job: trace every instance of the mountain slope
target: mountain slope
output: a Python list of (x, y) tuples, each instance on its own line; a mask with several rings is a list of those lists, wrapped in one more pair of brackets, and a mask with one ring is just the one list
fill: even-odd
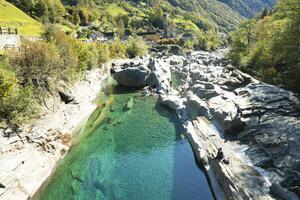
[(223, 32), (227, 32), (234, 29), (240, 22), (243, 18), (236, 12), (227, 5), (220, 2), (216, 0), (168, 0), (170, 4), (176, 7), (180, 7), (182, 9), (188, 11), (193, 11), (198, 13), (206, 17), (218, 25), (219, 29), (219, 31)]
[(275, 4), (277, 0), (217, 0), (219, 1), (226, 4), (241, 15), (248, 18), (251, 18), (255, 16), (255, 14), (261, 11), (265, 8), (272, 8)]
[(18, 28), (20, 36), (21, 35), (32, 36), (36, 36), (40, 35), (43, 29), (43, 26), (38, 22), (17, 8), (13, 5), (9, 3), (4, 0), (0, 0), (0, 27), (7, 27)]

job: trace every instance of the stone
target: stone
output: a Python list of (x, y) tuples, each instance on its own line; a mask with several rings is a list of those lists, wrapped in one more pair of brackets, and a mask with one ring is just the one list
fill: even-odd
[(62, 101), (66, 104), (68, 104), (74, 101), (75, 99), (75, 97), (70, 93), (65, 91), (59, 90), (58, 92), (61, 99), (61, 101)]
[(1, 188), (5, 189), (6, 187), (2, 184), (0, 182), (0, 188)]
[(130, 97), (125, 105), (123, 110), (126, 111), (128, 111), (132, 109), (134, 104), (134, 99), (131, 97)]
[(245, 127), (245, 123), (241, 120), (241, 114), (236, 106), (232, 101), (228, 100), (224, 100), (221, 96), (218, 96), (213, 98), (208, 101), (208, 106), (212, 115), (220, 127), (222, 132), (223, 131), (228, 133), (229, 132), (237, 132), (241, 131)]
[(197, 85), (193, 85), (192, 90), (198, 97), (202, 99), (206, 99), (207, 100), (212, 98), (218, 96), (218, 94), (213, 88), (215, 87), (211, 84), (195, 84)]
[(177, 45), (172, 45), (170, 48), (169, 53), (172, 54), (177, 54), (181, 52), (181, 47)]
[(187, 99), (185, 103), (185, 105), (188, 117), (191, 119), (194, 119), (199, 116), (204, 116), (208, 117), (210, 116), (209, 109), (206, 102), (202, 101), (200, 98), (193, 94), (194, 93), (189, 92), (187, 95)]
[(156, 88), (159, 86), (159, 82), (157, 77), (155, 73), (152, 72), (147, 78), (146, 81), (146, 85), (149, 86)]
[(150, 73), (150, 70), (149, 70), (145, 68), (139, 68), (135, 67), (133, 68), (128, 68), (121, 70), (116, 71), (113, 75), (113, 77), (117, 82), (119, 85), (127, 87), (140, 88), (146, 86), (146, 80)]
[(179, 96), (171, 95), (161, 95), (160, 98), (160, 102), (161, 104), (166, 106), (172, 110), (174, 110), (175, 111), (183, 106), (183, 101)]

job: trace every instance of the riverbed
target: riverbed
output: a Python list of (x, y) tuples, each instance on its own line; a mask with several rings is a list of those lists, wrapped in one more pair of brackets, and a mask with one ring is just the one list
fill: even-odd
[(177, 199), (184, 200), (203, 199), (208, 200), (213, 198), (203, 170), (197, 166), (190, 144), (184, 135), (184, 131), (175, 113), (159, 105), (156, 97), (143, 97), (140, 92), (117, 87), (110, 87), (98, 98), (98, 107), (75, 137), (73, 142), (73, 146), (65, 158), (58, 166), (53, 175), (38, 193), (34, 199), (42, 200), (79, 199), (141, 199), (145, 200), (150, 199)]

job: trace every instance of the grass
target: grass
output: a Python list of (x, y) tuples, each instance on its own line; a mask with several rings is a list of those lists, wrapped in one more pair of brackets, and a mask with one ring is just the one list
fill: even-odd
[(110, 4), (112, 5), (108, 5), (110, 6), (106, 8), (108, 12), (109, 13), (114, 17), (120, 14), (128, 14), (124, 9), (119, 6), (115, 4)]
[(40, 36), (43, 31), (43, 26), (38, 22), (17, 8), (13, 5), (9, 3), (4, 0), (0, 0), (0, 26), (3, 27), (8, 27), (17, 28), (19, 32), (20, 35), (25, 36)]
[(200, 31), (197, 25), (195, 24), (190, 20), (186, 20), (179, 16), (175, 16), (177, 17), (172, 19), (172, 20), (175, 25), (176, 23), (176, 27), (177, 27), (182, 30), (185, 31), (191, 31), (195, 33), (199, 33)]

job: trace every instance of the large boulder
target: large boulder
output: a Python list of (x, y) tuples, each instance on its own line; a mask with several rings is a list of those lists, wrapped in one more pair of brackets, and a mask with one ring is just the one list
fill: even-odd
[(181, 52), (182, 48), (180, 46), (176, 45), (172, 45), (170, 48), (169, 53), (173, 54), (177, 54)]
[(140, 88), (145, 87), (147, 78), (149, 76), (150, 72), (150, 70), (144, 67), (131, 67), (129, 68), (128, 68), (117, 70), (113, 73), (113, 77), (117, 82), (119, 85), (127, 87)]
[(156, 87), (159, 93), (164, 94), (168, 94), (171, 90), (170, 82), (171, 80), (171, 73), (169, 63), (166, 63), (165, 60), (159, 59), (154, 59), (150, 61), (149, 66), (149, 67), (151, 70), (152, 71), (149, 77), (147, 78), (146, 83), (147, 85)]
[(178, 109), (183, 107), (183, 101), (179, 96), (173, 95), (162, 95), (161, 94), (160, 99), (161, 104), (166, 106), (171, 109), (175, 111)]
[(209, 109), (206, 102), (202, 100), (198, 97), (192, 93), (190, 91), (187, 95), (187, 99), (185, 103), (187, 113), (187, 117), (191, 119), (194, 119), (198, 117), (199, 116), (203, 116), (208, 117), (210, 116)]
[(221, 130), (221, 131), (228, 132), (233, 132), (237, 131), (238, 132), (242, 130), (245, 126), (245, 124), (241, 119), (241, 114), (236, 106), (233, 101), (223, 99), (221, 96), (217, 96), (209, 100), (209, 106), (211, 113), (213, 117), (216, 121)]

